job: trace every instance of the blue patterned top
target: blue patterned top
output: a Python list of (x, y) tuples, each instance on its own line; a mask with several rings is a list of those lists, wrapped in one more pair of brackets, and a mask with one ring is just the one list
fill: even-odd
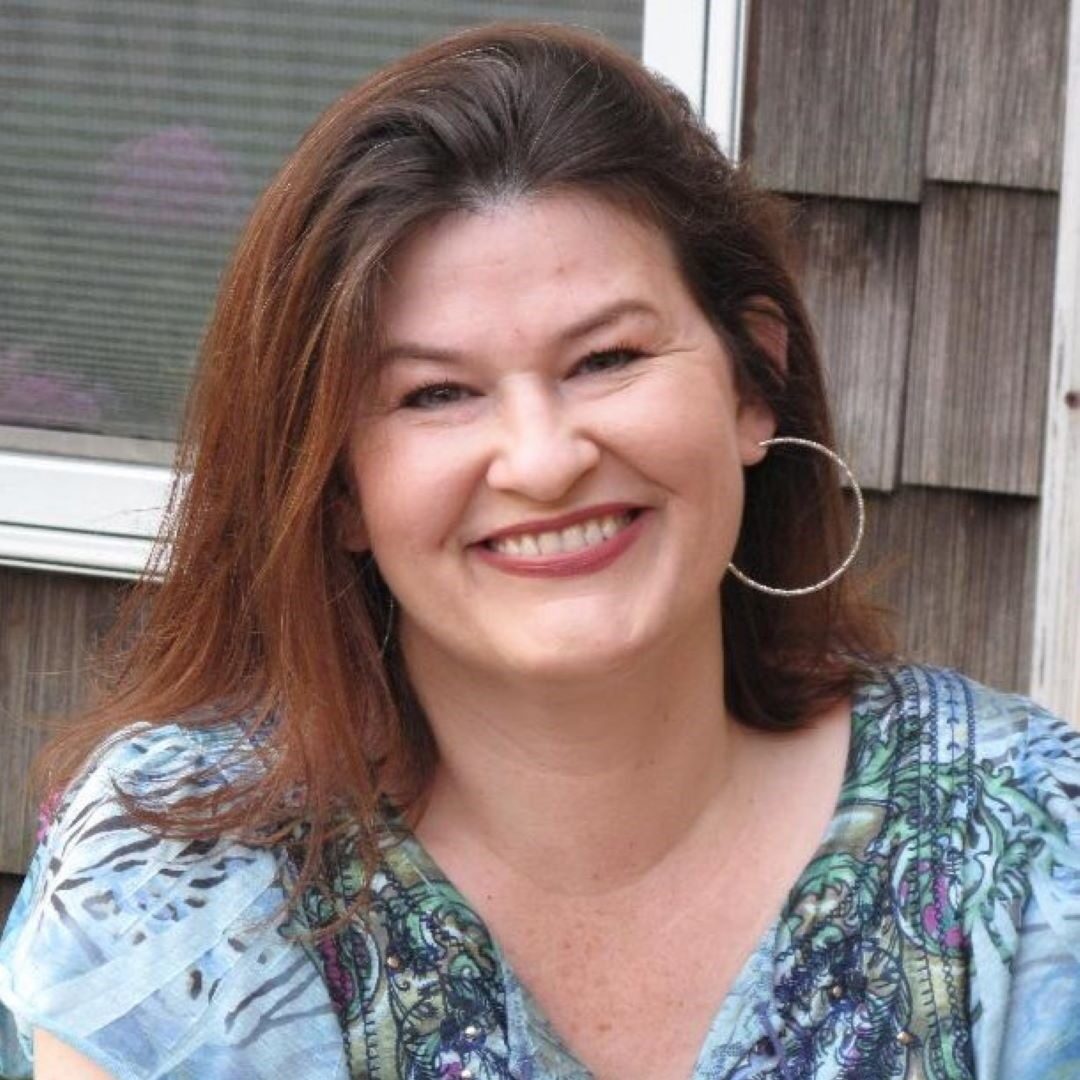
[[(313, 943), (296, 932), (332, 924), (362, 887), (361, 872), (343, 839), (332, 890), (309, 890), (289, 916), (280, 905), (295, 870), (287, 851), (256, 850), (229, 840), (201, 843), (160, 839), (141, 831), (117, 806), (111, 784), (161, 786), (224, 757), (237, 729), (195, 730), (172, 726), (135, 730), (108, 746), (69, 797), (34, 860), (0, 946), (0, 1073), (28, 1077), (29, 1030), (47, 1028), (121, 1080), (291, 1077), (394, 1080), (583, 1080), (588, 1076), (511, 970), (481, 920), (408, 832), (389, 816), (370, 910)], [(1073, 1080), (1080, 1076), (1080, 734), (1020, 697), (995, 693), (948, 671), (904, 666), (883, 672), (855, 693), (851, 747), (841, 795), (826, 836), (715, 1014), (690, 1080), (946, 1079)]]

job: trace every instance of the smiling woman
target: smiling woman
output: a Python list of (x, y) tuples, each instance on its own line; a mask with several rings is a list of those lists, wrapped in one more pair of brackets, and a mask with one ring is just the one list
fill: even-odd
[(365, 81), (318, 121), (261, 200), (222, 285), (183, 441), (190, 479), (176, 494), (165, 580), (130, 617), (145, 619), (99, 708), (46, 754), (47, 832), (0, 949), (0, 999), (14, 1015), (40, 1075), (142, 1077), (614, 1078), (715, 1080), (1069, 1075), (1080, 1068), (1080, 1033), (1058, 1019), (1080, 1003), (1080, 755), (1075, 734), (1031, 703), (889, 657), (876, 616), (846, 579), (820, 589), (848, 549), (844, 499), (829, 453), (831, 431), (815, 342), (784, 258), (783, 214), (724, 158), (683, 97), (615, 49), (581, 32), (524, 25), (488, 28), (436, 43)]
[(654, 225), (596, 195), (560, 192), (449, 214), (417, 231), (389, 263), (394, 286), (385, 299), (383, 329), (389, 354), (373, 410), (360, 416), (351, 437), (348, 464), (357, 520), (348, 540), (357, 551), (370, 551), (404, 614), (398, 640), (415, 661), (413, 683), (424, 695), (424, 671), (452, 671), (466, 696), (475, 701), (487, 681), (531, 676), (552, 681), (601, 669), (618, 670), (652, 654), (662, 670), (697, 648), (721, 654), (715, 589), (733, 552), (741, 518), (744, 467), (759, 463), (776, 420), (759, 396), (736, 394), (734, 361), (690, 292), (667, 237)]

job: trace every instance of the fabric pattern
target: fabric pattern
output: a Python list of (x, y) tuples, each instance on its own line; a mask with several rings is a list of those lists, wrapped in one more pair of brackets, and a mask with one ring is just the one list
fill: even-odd
[[(304, 943), (322, 977), (342, 1027), (351, 1075), (366, 1077), (457, 1078), (463, 1075), (507, 1076), (504, 1002), (500, 959), (485, 926), (456, 889), (430, 864), (423, 866), (403, 852), (406, 844), (419, 848), (391, 818), (387, 825), (383, 864), (373, 881), (376, 900), (365, 920), (353, 919), (341, 934)], [(310, 888), (283, 932), (301, 941), (300, 934), (331, 925), (362, 892), (365, 879), (345, 837), (332, 889)], [(292, 867), (285, 861), (288, 885)]]
[[(32, 1025), (45, 1026), (120, 1077), (304, 1076), (423, 1080), (584, 1080), (589, 1074), (553, 1029), (472, 908), (398, 819), (389, 813), (371, 907), (315, 942), (307, 932), (337, 922), (365, 884), (345, 838), (329, 890), (308, 889), (288, 916), (280, 904), (296, 873), (288, 853), (253, 849), (228, 841), (195, 845), (149, 837), (120, 813), (111, 794), (111, 776), (130, 786), (189, 776), (196, 761), (218, 760), (229, 734), (171, 728), (139, 731), (109, 747), (65, 806), (37, 855), (0, 946), (0, 996), (26, 1037)], [(1080, 1076), (1080, 734), (1020, 697), (996, 693), (950, 672), (911, 666), (883, 671), (856, 692), (846, 778), (827, 835), (715, 1014), (690, 1080), (1037, 1080)], [(30, 1070), (8, 1039), (8, 1069)]]
[(115, 799), (113, 778), (125, 788), (164, 790), (202, 770), (208, 761), (227, 761), (236, 734), (227, 730), (194, 733), (175, 727), (133, 732), (107, 749), (64, 804), (33, 861), (0, 943), (0, 999), (15, 1015), (22, 1037), (22, 1047), (4, 1046), (6, 1076), (31, 1076), (25, 1054), (30, 1027), (44, 1027), (99, 1064), (118, 1080), (162, 1077), (207, 1080), (242, 1077), (258, 1080), (294, 1075), (344, 1079), (340, 1030), (319, 977), (304, 954), (278, 932), (275, 914), (282, 897), (274, 854), (226, 841), (206, 843), (160, 839), (138, 828)]

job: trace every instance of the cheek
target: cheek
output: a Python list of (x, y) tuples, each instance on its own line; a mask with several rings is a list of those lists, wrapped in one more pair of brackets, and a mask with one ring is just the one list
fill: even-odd
[(374, 436), (354, 457), (354, 474), (365, 523), (373, 552), (380, 565), (402, 564), (415, 553), (442, 541), (460, 519), (468, 484), (459, 450), (447, 445), (450, 440), (424, 432), (424, 437), (402, 437), (391, 434)]
[(635, 459), (646, 472), (655, 473), (658, 480), (692, 482), (695, 478), (707, 488), (718, 478), (740, 472), (742, 465), (732, 404), (712, 378), (700, 378), (695, 380), (659, 380), (629, 398), (614, 401), (604, 425), (621, 446), (632, 447)]
[(713, 380), (698, 380), (691, 390), (682, 382), (665, 393), (653, 393), (647, 408), (636, 410), (634, 428), (624, 427), (623, 439), (635, 447), (635, 459), (641, 472), (674, 496), (672, 507), (688, 529), (688, 560), (714, 569), (725, 564), (734, 545), (742, 515), (744, 492), (744, 471), (733, 402)]

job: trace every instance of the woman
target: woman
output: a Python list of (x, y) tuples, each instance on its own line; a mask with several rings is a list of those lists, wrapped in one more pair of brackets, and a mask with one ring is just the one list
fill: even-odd
[(782, 261), (780, 215), (721, 155), (684, 100), (609, 46), (573, 30), (491, 27), (436, 44), (376, 74), (319, 120), (259, 204), (221, 289), (186, 430), (170, 562), (112, 694), (90, 723), (51, 751), (49, 788), (63, 793), (0, 950), (0, 989), (45, 1077), (221, 1077), (1039, 1077), (1080, 1071), (1080, 1035), (1067, 1010), (1080, 1002), (1080, 871), (1077, 736), (1032, 705), (947, 673), (886, 662), (874, 616), (833, 573), (845, 554), (845, 510), (832, 463), (814, 448), (832, 443), (812, 333)]

